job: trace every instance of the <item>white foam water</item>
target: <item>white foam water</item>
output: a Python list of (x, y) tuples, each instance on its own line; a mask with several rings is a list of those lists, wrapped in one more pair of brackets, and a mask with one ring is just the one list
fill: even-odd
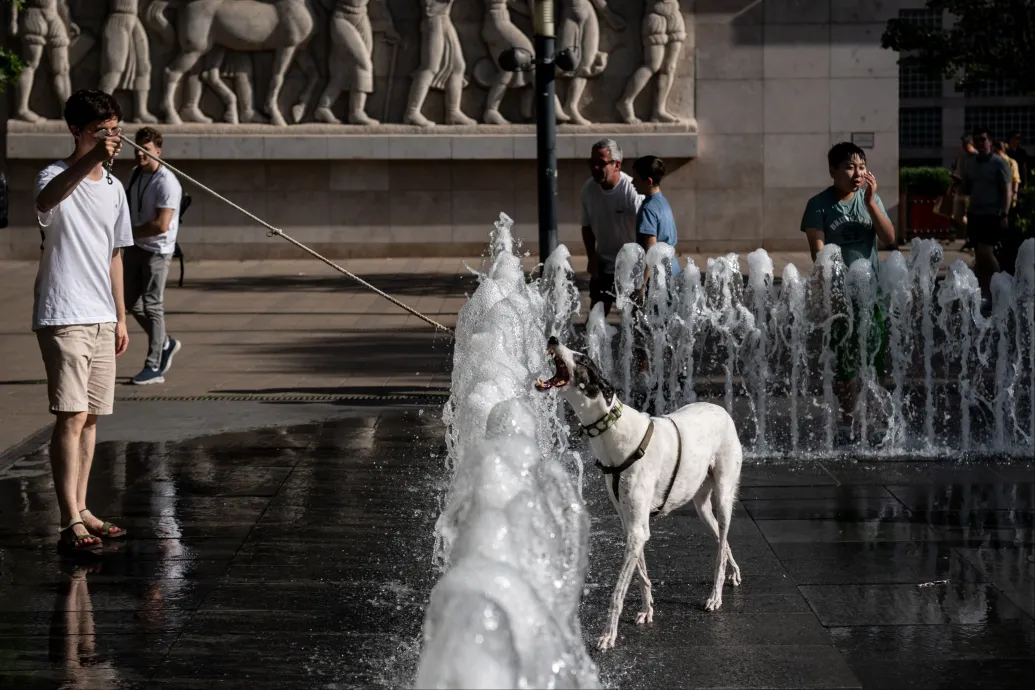
[[(1035, 242), (1027, 239), (1019, 251), (1015, 278), (1002, 272), (993, 278), (991, 304), (984, 307), (974, 273), (960, 260), (943, 269), (944, 253), (937, 241), (916, 239), (907, 254), (892, 251), (875, 272), (867, 259), (845, 267), (839, 247), (827, 244), (819, 253), (806, 278), (792, 265), (785, 266), (779, 286), (774, 283), (772, 259), (761, 249), (747, 255), (748, 276), (741, 275), (739, 258), (733, 254), (709, 259), (704, 277), (689, 269), (675, 285), (662, 274), (639, 321), (622, 313), (618, 326), (619, 351), (612, 360), (624, 394), (644, 403), (646, 411), (660, 415), (695, 400), (710, 399), (725, 406), (736, 419), (750, 456), (768, 458), (834, 455), (849, 452), (858, 456), (957, 456), (961, 453), (1030, 457), (1035, 451)], [(840, 419), (838, 371), (855, 371), (859, 388), (854, 411), (854, 441), (834, 447)], [(654, 346), (643, 349), (650, 374), (635, 380), (632, 342), (641, 337)], [(633, 245), (623, 248), (627, 276), (643, 273)], [(878, 362), (880, 330), (886, 333), (883, 371)], [(618, 292), (628, 300), (633, 282), (624, 277)], [(593, 352), (607, 352), (599, 343)]]
[[(725, 406), (736, 420), (749, 455), (757, 458), (828, 457), (849, 452), (858, 457), (996, 455), (1030, 457), (1035, 451), (1035, 241), (1027, 240), (1019, 251), (1015, 278), (1001, 272), (994, 278), (990, 303), (983, 304), (973, 271), (961, 261), (944, 267), (944, 251), (936, 241), (915, 239), (907, 253), (891, 252), (875, 272), (868, 260), (845, 266), (839, 247), (827, 244), (819, 253), (807, 276), (789, 264), (776, 284), (772, 260), (761, 248), (746, 256), (746, 277), (735, 254), (708, 259), (704, 276), (691, 261), (674, 281), (664, 261), (672, 254), (656, 246), (647, 256), (637, 244), (626, 245), (619, 253), (616, 270), (616, 331), (609, 330), (601, 312), (589, 318), (586, 347), (604, 371), (611, 372), (622, 397), (653, 414), (663, 414), (695, 400), (709, 399)], [(854, 435), (847, 444), (840, 437), (839, 371), (853, 371), (858, 378)], [(634, 306), (648, 267), (653, 281), (642, 310)], [(886, 337), (881, 368), (878, 334)]]
[(578, 610), (588, 563), (589, 520), (581, 496), (580, 463), (567, 448), (567, 430), (559, 415), (556, 397), (534, 392), (533, 381), (545, 370), (546, 334), (567, 335), (579, 307), (567, 251), (562, 245), (549, 259), (540, 281), (528, 282), (514, 251), (510, 217), (501, 214), (491, 241), (491, 268), (478, 274), (479, 286), (458, 314), (451, 395), (444, 409), (450, 481), (444, 507), (437, 521), (434, 562), (442, 571), (425, 613), (423, 643), (416, 684), (423, 688), (599, 688), (598, 673), (583, 643)]
[[(984, 311), (976, 279), (964, 262), (954, 262), (939, 279), (943, 253), (934, 241), (917, 240), (908, 257), (895, 251), (880, 265), (879, 280), (865, 259), (846, 267), (836, 246), (824, 247), (807, 276), (789, 264), (776, 285), (771, 258), (761, 249), (749, 255), (746, 281), (736, 254), (709, 259), (704, 273), (690, 260), (677, 280), (671, 276), (670, 252), (627, 245), (618, 255), (616, 279), (617, 328), (608, 323), (600, 304), (589, 313), (583, 345), (605, 374), (614, 376), (623, 395), (640, 394), (650, 413), (661, 414), (695, 400), (710, 398), (727, 405), (755, 458), (822, 456), (832, 453), (839, 405), (834, 391), (838, 344), (853, 343), (863, 392), (855, 409), (864, 429), (888, 428), (878, 443), (862, 432), (850, 452), (866, 457), (984, 453), (1030, 457), (1035, 453), (1035, 240), (1026, 240), (1018, 255), (1016, 277), (1000, 274), (993, 278), (990, 310)], [(510, 219), (502, 214), (491, 239), (491, 267), (478, 274), (479, 285), (458, 315), (450, 397), (444, 409), (449, 487), (436, 527), (434, 562), (441, 571), (426, 611), (417, 686), (432, 688), (599, 688), (599, 676), (583, 642), (578, 610), (588, 565), (589, 521), (581, 495), (581, 467), (555, 396), (534, 392), (533, 380), (546, 370), (546, 335), (578, 339), (572, 323), (579, 312), (568, 253), (563, 246), (547, 261), (540, 280), (528, 281), (515, 251)], [(882, 318), (887, 332), (887, 379), (879, 375), (872, 332)], [(649, 266), (652, 284), (642, 311), (634, 305)], [(637, 356), (645, 356), (648, 375), (640, 377)]]

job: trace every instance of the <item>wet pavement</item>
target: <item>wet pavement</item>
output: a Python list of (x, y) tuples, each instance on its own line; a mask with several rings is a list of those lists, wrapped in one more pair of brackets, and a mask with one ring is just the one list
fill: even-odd
[[(114, 542), (100, 559), (70, 561), (55, 554), (57, 514), (46, 457), (41, 451), (0, 472), (0, 688), (324, 688), (409, 686), (415, 675), (424, 605), (436, 578), (431, 565), (433, 530), (445, 477), (443, 435), (438, 408), (341, 409), (319, 421), (190, 437), (182, 428), (155, 441), (106, 431), (98, 447), (88, 502), (95, 513), (130, 530), (125, 543)], [(657, 610), (652, 628), (636, 630), (639, 590), (631, 586), (614, 651), (595, 655), (604, 681), (612, 687), (755, 688), (1021, 688), (1035, 682), (1035, 477), (1032, 464), (960, 465), (906, 462), (813, 464), (745, 466), (730, 542), (745, 579), (739, 590), (727, 588), (720, 612), (703, 612), (715, 550), (691, 507), (654, 523), (646, 554)], [(624, 544), (598, 474), (589, 467), (584, 491), (593, 518), (590, 569), (581, 617), (589, 645), (599, 633)]]

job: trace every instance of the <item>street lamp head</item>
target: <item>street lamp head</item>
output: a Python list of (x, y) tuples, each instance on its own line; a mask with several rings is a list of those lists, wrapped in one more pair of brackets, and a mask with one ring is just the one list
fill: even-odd
[(575, 70), (579, 62), (579, 51), (577, 47), (569, 47), (557, 53), (554, 58), (555, 65), (563, 72), (569, 73)]
[(534, 57), (530, 52), (521, 48), (513, 47), (504, 51), (499, 55), (498, 59), (500, 67), (505, 70), (511, 72), (523, 72), (528, 71), (533, 67)]

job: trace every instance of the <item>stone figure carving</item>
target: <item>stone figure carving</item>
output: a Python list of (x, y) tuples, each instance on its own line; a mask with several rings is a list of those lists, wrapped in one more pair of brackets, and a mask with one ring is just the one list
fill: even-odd
[[(203, 93), (202, 82), (208, 84), (224, 102), (224, 121), (231, 124), (248, 123), (261, 123), (267, 121), (255, 110), (253, 91), (253, 58), (250, 52), (232, 51), (218, 46), (205, 56), (205, 63), (200, 80), (194, 75), (188, 75), (185, 87), (184, 103), (180, 113), (184, 120), (190, 122), (211, 123), (212, 119), (204, 115), (200, 107), (200, 101)], [(315, 62), (306, 56), (298, 55), (304, 70), (316, 72)], [(235, 86), (231, 89), (222, 79), (230, 79)]]
[(625, 123), (634, 124), (641, 122), (634, 114), (634, 100), (656, 74), (656, 88), (651, 119), (655, 122), (670, 123), (678, 122), (679, 118), (667, 112), (667, 101), (675, 76), (677, 64), (687, 35), (684, 19), (681, 13), (678, 0), (648, 0), (642, 23), (644, 62), (630, 77), (623, 95), (617, 105), (618, 112)]
[[(521, 48), (534, 56), (534, 49), (531, 39), (522, 32), (512, 21), (510, 15), (511, 7), (520, 14), (530, 17), (533, 13), (530, 7), (517, 4), (517, 0), (485, 0), (486, 6), (482, 27), (482, 38), (487, 44), (490, 56), (496, 67), (495, 80), (490, 84), (483, 117), (484, 122), (488, 124), (504, 125), (510, 123), (498, 112), (508, 88), (521, 88), (532, 85), (533, 72), (510, 72), (501, 68), (498, 61), (501, 53), (510, 48)], [(530, 106), (532, 94), (530, 90), (527, 97)]]
[(53, 77), (53, 86), (56, 97), (62, 105), (71, 96), (69, 45), (81, 32), (71, 20), (66, 0), (25, 0), (20, 17), (18, 5), (10, 3), (12, 10), (9, 34), (12, 38), (20, 34), (26, 50), (24, 57), (25, 66), (16, 83), (14, 118), (34, 123), (45, 119), (29, 109), (29, 102), (36, 72), (40, 65), (44, 51), (47, 51)]
[[(145, 12), (145, 23), (165, 42), (179, 42), (179, 52), (167, 68), (163, 102), (166, 120), (170, 125), (182, 122), (175, 105), (175, 92), (182, 78), (191, 71), (202, 57), (216, 47), (251, 52), (272, 51), (274, 55), (272, 72), (266, 99), (266, 109), (274, 126), (287, 126), (278, 102), (287, 71), (297, 57), (307, 77), (304, 87), (291, 111), (292, 118), (296, 123), (301, 120), (319, 81), (319, 76), (314, 67), (310, 70), (306, 62), (309, 58), (305, 48), (313, 33), (314, 25), (313, 0), (278, 0), (271, 2), (256, 0), (185, 0), (179, 11), (177, 35), (163, 14), (171, 0), (154, 0)], [(190, 77), (187, 84), (190, 89), (200, 88), (198, 77)]]
[(107, 93), (114, 93), (116, 89), (131, 90), (134, 95), (134, 122), (155, 123), (158, 119), (148, 111), (151, 70), (148, 40), (144, 27), (138, 16), (139, 0), (111, 0), (109, 14), (104, 25), (101, 61), (101, 75), (99, 89)]
[(477, 122), (462, 112), (460, 104), (463, 89), (468, 84), (465, 75), (466, 65), (460, 40), (451, 18), (451, 11), (454, 0), (421, 0), (423, 15), (421, 25), (421, 64), (413, 74), (404, 121), (409, 124), (427, 127), (435, 124), (422, 115), (421, 111), (429, 89), (443, 90), (445, 103), (445, 123), (455, 125), (473, 125)]
[(562, 108), (558, 97), (556, 108), (558, 122), (571, 122), (582, 125), (591, 123), (579, 112), (579, 104), (589, 78), (596, 77), (606, 69), (609, 55), (599, 49), (600, 29), (597, 17), (597, 10), (609, 26), (616, 31), (623, 31), (626, 27), (624, 20), (608, 8), (607, 0), (562, 0), (559, 49), (577, 47), (579, 54), (578, 63), (573, 71), (562, 75), (570, 79), (567, 94), (567, 109)]
[[(330, 33), (331, 41), (328, 70), (329, 82), (321, 96), (313, 115), (316, 120), (339, 125), (341, 121), (333, 115), (331, 107), (340, 94), (346, 90), (350, 91), (347, 118), (350, 124), (361, 125), (377, 125), (378, 121), (368, 116), (365, 111), (367, 97), (373, 90), (373, 32), (368, 13), (369, 0), (335, 0)], [(385, 37), (389, 44), (397, 43), (399, 38), (384, 0), (376, 0), (387, 25)]]

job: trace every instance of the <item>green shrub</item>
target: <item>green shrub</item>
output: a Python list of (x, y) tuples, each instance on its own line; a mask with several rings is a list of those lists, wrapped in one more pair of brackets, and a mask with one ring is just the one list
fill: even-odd
[(1031, 183), (1019, 190), (1017, 200), (1017, 204), (1015, 210), (1016, 216), (1015, 226), (1017, 230), (1022, 237), (1030, 237), (1035, 236), (1035, 183)]
[(947, 192), (952, 182), (950, 170), (940, 167), (909, 167), (900, 169), (900, 189), (905, 190), (914, 195), (931, 196), (939, 196)]

